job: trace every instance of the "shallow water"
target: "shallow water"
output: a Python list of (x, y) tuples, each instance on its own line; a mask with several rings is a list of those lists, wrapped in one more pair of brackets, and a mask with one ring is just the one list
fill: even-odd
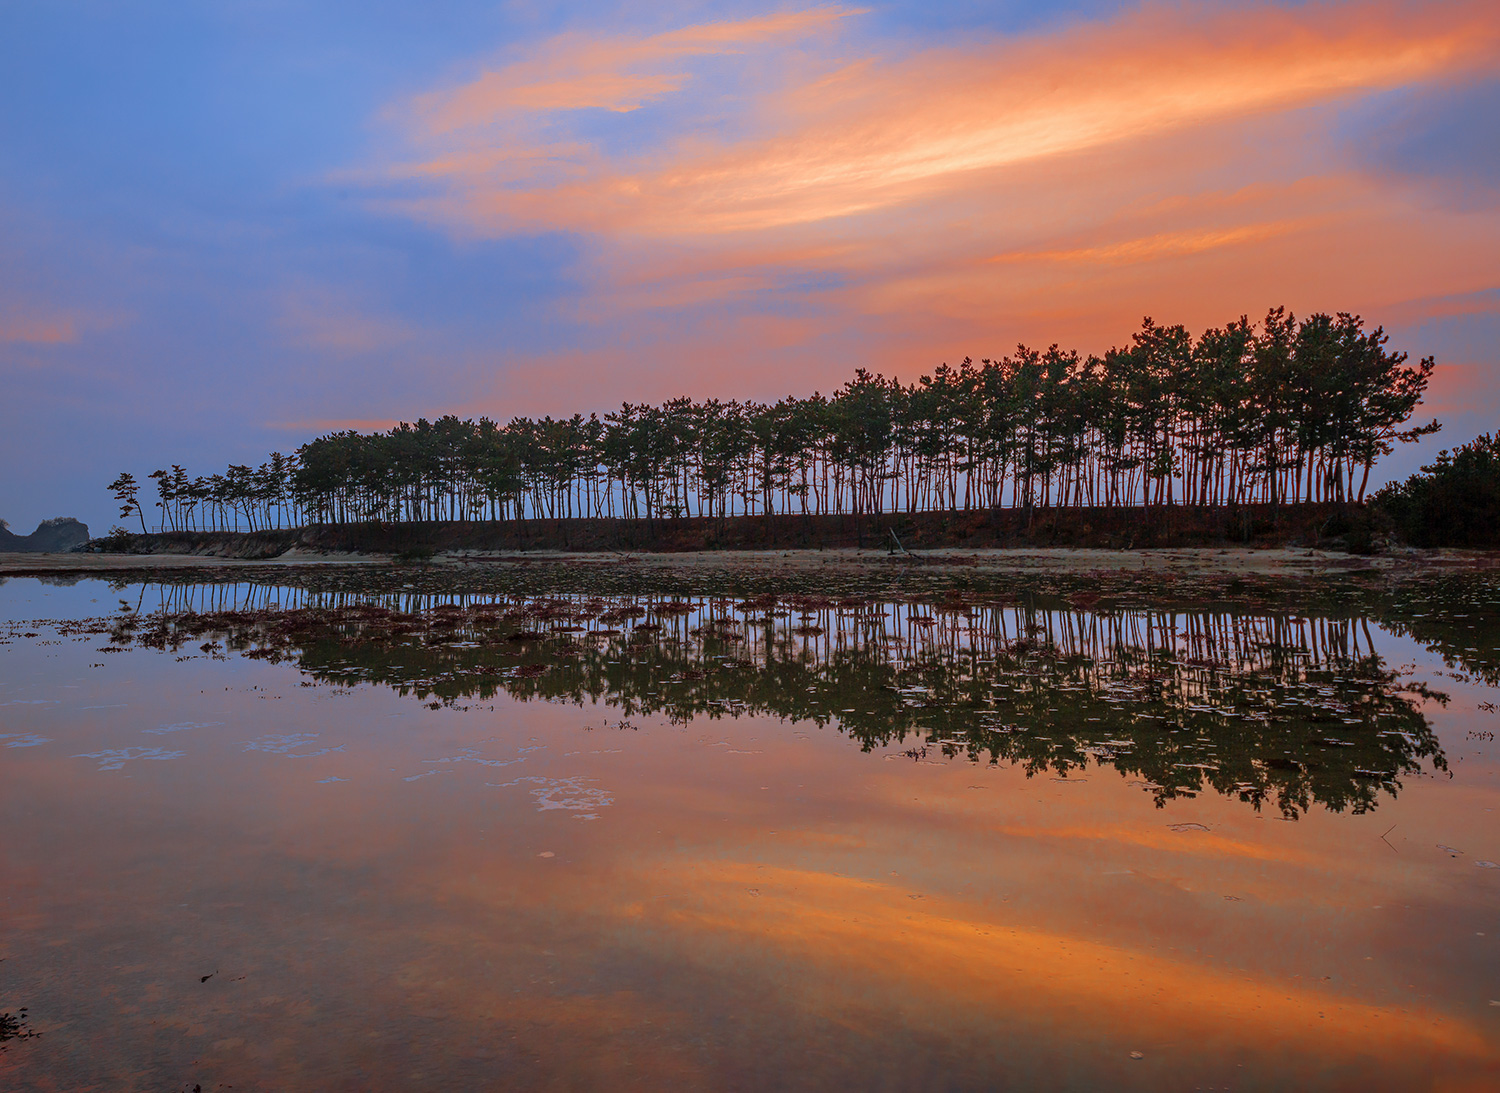
[(0, 1007), (41, 1037), (0, 1042), (0, 1084), (15, 1089), (952, 1088), (1492, 1088), (1500, 1078), (1500, 777), (1496, 764), (1495, 626), (1460, 609), (1481, 591), (1303, 614), (1271, 606), (1097, 601), (1098, 596), (874, 598), (332, 593), (265, 585), (148, 585), (0, 583), (0, 877), (4, 891)]

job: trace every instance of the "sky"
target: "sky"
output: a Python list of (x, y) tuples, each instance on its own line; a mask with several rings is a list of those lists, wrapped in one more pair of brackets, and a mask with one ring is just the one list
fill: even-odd
[(106, 483), (180, 462), (194, 475), (292, 450), (321, 432), (441, 416), (572, 415), (676, 396), (769, 399), (835, 389), (860, 366), (910, 381), (944, 361), (1001, 356), (1020, 342), (1100, 352), (1126, 341), (1145, 315), (1198, 331), (1283, 304), (1296, 314), (1350, 311), (1387, 330), (1394, 348), (1439, 362), (1423, 413), (1446, 423), (1441, 434), (1388, 458), (1377, 478), (1402, 477), (1437, 452), (1496, 428), (1500, 384), (1500, 6), (1486, 2), (1141, 3), (968, 0), (852, 4), (499, 2), (0, 0), (0, 515), (23, 534), (45, 517), (76, 515), (101, 534), (118, 520)]

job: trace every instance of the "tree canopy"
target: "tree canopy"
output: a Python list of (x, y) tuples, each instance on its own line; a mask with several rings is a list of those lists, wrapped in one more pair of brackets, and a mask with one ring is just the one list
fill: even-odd
[(1391, 483), (1377, 492), (1373, 501), (1393, 519), (1403, 539), (1418, 546), (1493, 547), (1500, 539), (1500, 459), (1500, 436), (1485, 434), (1451, 452), (1443, 450), (1435, 461), (1401, 483)]
[(258, 528), (308, 522), (458, 520), (593, 516), (660, 519), (789, 513), (861, 514), (1002, 507), (1213, 505), (1363, 499), (1373, 465), (1398, 444), (1438, 430), (1438, 422), (1409, 427), (1435, 365), (1430, 357), (1410, 367), (1405, 353), (1389, 351), (1383, 328), (1366, 331), (1359, 316), (1315, 314), (1299, 321), (1279, 307), (1257, 325), (1244, 318), (1194, 337), (1183, 327), (1144, 322), (1127, 345), (1099, 356), (1021, 346), (1010, 356), (942, 365), (908, 385), (861, 368), (835, 392), (766, 403), (676, 398), (657, 406), (627, 403), (606, 415), (465, 420), (449, 415), (373, 433), (338, 431), (310, 440), (289, 457), (276, 452), (258, 468), (238, 464), (210, 477), (190, 478), (182, 466), (155, 471), (162, 528)]

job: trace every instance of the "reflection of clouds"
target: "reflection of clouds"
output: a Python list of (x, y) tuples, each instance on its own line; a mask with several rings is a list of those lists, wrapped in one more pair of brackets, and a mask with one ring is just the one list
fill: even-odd
[[(1291, 615), (1276, 607), (1234, 613), (1200, 606), (1088, 606), (1092, 602), (996, 604), (987, 593), (940, 603), (867, 600), (835, 582), (825, 595), (751, 599), (516, 595), (460, 605), (397, 595), (360, 607), (318, 608), (313, 631), (290, 625), (306, 608), (258, 613), (251, 619), (202, 612), (173, 618), (174, 641), (217, 634), (279, 650), (320, 680), (345, 685), (387, 684), (438, 706), (462, 696), (565, 700), (584, 692), (623, 713), (616, 730), (631, 728), (630, 715), (662, 713), (673, 720), (774, 714), (784, 719), (834, 725), (869, 749), (912, 741), (897, 760), (1022, 763), (1030, 774), (1073, 777), (1110, 764), (1162, 801), (1209, 790), (1293, 816), (1319, 803), (1334, 810), (1368, 811), (1401, 789), (1400, 778), (1446, 767), (1446, 759), (1409, 684), (1386, 670), (1374, 637), (1362, 619)], [(544, 662), (490, 647), (524, 622), (548, 628), (565, 621), (567, 657)], [(547, 746), (531, 741), (504, 759), (485, 754), (487, 739), (421, 765), (506, 767)], [(246, 748), (303, 757), (315, 755), (314, 734), (264, 736)], [(406, 632), (427, 634), (420, 647), (403, 646), (395, 659), (381, 643), (396, 617)], [(760, 750), (704, 735), (701, 746), (740, 758)], [(338, 653), (312, 639), (314, 631), (337, 642)], [(664, 622), (630, 623), (653, 614)]]
[(171, 751), (158, 747), (128, 747), (120, 749), (110, 749), (93, 753), (85, 753), (73, 756), (75, 758), (89, 758), (98, 760), (100, 772), (122, 770), (126, 763), (138, 760), (154, 760), (161, 761), (183, 758), (187, 753), (183, 751)]
[(19, 734), (0, 734), (0, 742), (4, 742), (3, 746), (11, 748), (33, 747), (50, 742), (50, 739), (33, 733), (23, 733)]
[(310, 758), (343, 751), (346, 745), (322, 748), (298, 753), (298, 749), (309, 745), (321, 735), (317, 733), (300, 733), (296, 734), (267, 734), (253, 741), (246, 742), (243, 751), (258, 751), (283, 755), (292, 758)]
[[(1012, 822), (984, 826), (988, 832), (1011, 839), (1064, 843), (1090, 842), (1162, 852), (1190, 857), (1263, 862), (1331, 870), (1338, 866), (1317, 853), (1265, 841), (1253, 841), (1216, 834), (1201, 824), (1189, 823), (1170, 825), (1164, 829), (1121, 823), (1040, 823), (1032, 825)], [(963, 808), (956, 802), (930, 797), (923, 801), (922, 808), (938, 813), (964, 813)], [(906, 791), (899, 785), (887, 790), (892, 800), (900, 800)]]
[[(1483, 1034), (1468, 1022), (1408, 1004), (1380, 1005), (1251, 971), (1212, 968), (1085, 936), (994, 919), (994, 911), (876, 881), (766, 864), (699, 860), (652, 870), (653, 890), (669, 884), (686, 898), (625, 904), (621, 914), (630, 919), (658, 918), (679, 931), (735, 939), (736, 962), (745, 962), (744, 945), (760, 946), (799, 963), (830, 966), (837, 974), (820, 978), (834, 984), (849, 983), (851, 974), (885, 981), (903, 998), (931, 997), (936, 1007), (926, 1019), (941, 1024), (946, 1011), (989, 1012), (1001, 999), (1026, 997), (1028, 1013), (1044, 1023), (1088, 1017), (1109, 1038), (1160, 1037), (1165, 1027), (1186, 1042), (1284, 1043), (1287, 1048), (1351, 1060), (1373, 1057), (1407, 1066), (1459, 1058), (1488, 1058), (1493, 1052)], [(918, 1021), (922, 1007), (903, 1005), (903, 1013)], [(866, 996), (863, 983), (848, 988)]]

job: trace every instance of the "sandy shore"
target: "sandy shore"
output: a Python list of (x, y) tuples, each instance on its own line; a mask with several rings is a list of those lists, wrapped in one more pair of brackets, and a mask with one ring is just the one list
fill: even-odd
[(66, 573), (108, 573), (164, 570), (231, 569), (341, 564), (348, 565), (389, 564), (390, 559), (383, 556), (348, 554), (329, 554), (293, 550), (274, 558), (247, 560), (203, 555), (169, 554), (47, 553), (29, 552), (0, 553), (0, 576), (11, 575)]
[[(884, 550), (721, 551), (688, 553), (463, 552), (436, 556), (425, 568), (512, 567), (574, 565), (591, 569), (626, 567), (645, 573), (669, 574), (732, 570), (767, 575), (778, 573), (804, 575), (820, 572), (886, 572), (909, 567), (935, 571), (964, 571), (972, 574), (1174, 572), (1208, 574), (1303, 577), (1360, 571), (1406, 572), (1439, 568), (1491, 568), (1500, 565), (1500, 553), (1465, 551), (1404, 551), (1365, 557), (1302, 548), (1113, 550), (1069, 548), (933, 549), (911, 556), (887, 554)], [(313, 566), (390, 566), (395, 564), (386, 556), (320, 553), (296, 550), (272, 559), (245, 560), (196, 555), (51, 554), (33, 553), (0, 554), (0, 576), (64, 574), (116, 574), (190, 570), (218, 571)]]

